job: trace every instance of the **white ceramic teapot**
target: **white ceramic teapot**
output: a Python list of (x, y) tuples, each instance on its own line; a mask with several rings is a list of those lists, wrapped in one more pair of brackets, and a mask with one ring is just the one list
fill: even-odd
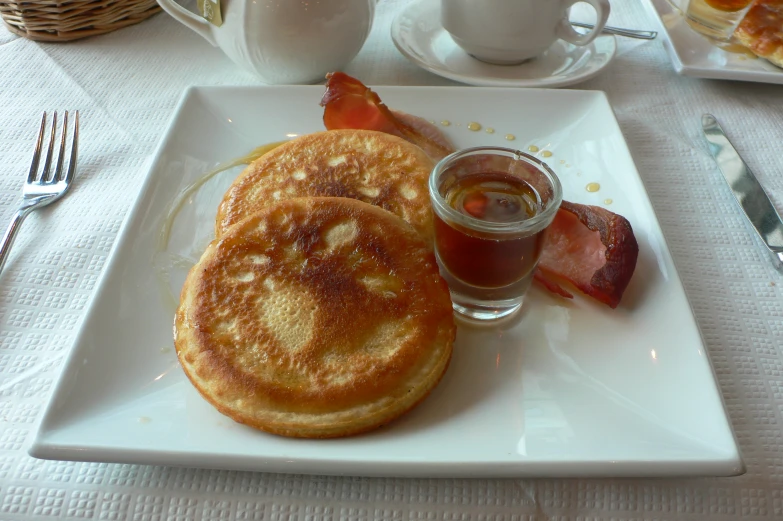
[[(239, 66), (254, 73), (265, 83), (279, 84), (313, 83), (322, 80), (327, 72), (341, 69), (356, 56), (369, 34), (374, 17), (376, 0), (220, 0), (222, 26), (216, 26), (171, 0), (157, 0), (161, 7), (174, 18), (202, 36), (213, 45), (218, 47)], [(203, 0), (207, 4), (214, 4), (214, 0)]]

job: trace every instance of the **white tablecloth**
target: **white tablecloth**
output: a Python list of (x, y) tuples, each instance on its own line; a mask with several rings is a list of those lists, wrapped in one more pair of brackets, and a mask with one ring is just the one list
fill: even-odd
[[(255, 78), (237, 69), (216, 49), (163, 13), (134, 27), (70, 44), (37, 44), (0, 29), (0, 225), (11, 219), (26, 171), (41, 109), (80, 109), (83, 121), (78, 179), (72, 193), (59, 203), (27, 218), (0, 281), (0, 519), (227, 519), (301, 520), (332, 519), (522, 520), (657, 519), (783, 519), (783, 276), (774, 271), (758, 239), (737, 208), (700, 135), (700, 114), (715, 113), (778, 204), (783, 209), (783, 86), (684, 78), (674, 74), (660, 38), (652, 43), (621, 39), (616, 60), (598, 77), (576, 87), (606, 91), (655, 208), (703, 334), (748, 471), (743, 477), (714, 479), (536, 480), (404, 479), (360, 479), (34, 460), (25, 451), (74, 337), (121, 224), (147, 170), (154, 149), (184, 88), (192, 84), (254, 84)], [(389, 37), (390, 22), (404, 0), (382, 0), (370, 39), (346, 71), (373, 85), (446, 85), (452, 83), (415, 67), (398, 54)], [(612, 25), (650, 29), (657, 27), (638, 0), (613, 0)]]

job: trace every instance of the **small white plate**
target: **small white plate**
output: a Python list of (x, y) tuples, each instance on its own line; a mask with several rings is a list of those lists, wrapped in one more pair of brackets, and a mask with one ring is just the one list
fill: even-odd
[(616, 42), (612, 35), (601, 35), (589, 45), (582, 47), (558, 40), (541, 56), (520, 65), (510, 66), (494, 65), (482, 62), (470, 56), (456, 44), (440, 23), (440, 0), (422, 0), (406, 5), (392, 22), (391, 37), (398, 50), (411, 61), (434, 74), (467, 84), (482, 86), (513, 87), (561, 87), (585, 81), (595, 76), (609, 64), (616, 51)]
[(679, 9), (668, 0), (648, 0), (645, 4), (646, 8), (659, 20), (662, 31), (667, 35), (664, 45), (669, 55), (676, 73), (686, 76), (710, 79), (719, 79), (778, 84), (783, 84), (783, 69), (777, 67), (766, 60), (741, 52), (729, 52), (717, 46), (690, 28)]
[[(593, 91), (446, 87), (378, 87), (377, 92), (390, 107), (451, 125), (442, 127), (457, 146), (508, 145), (527, 150), (534, 145), (559, 176), (567, 200), (605, 206), (629, 218), (641, 248), (636, 271), (619, 307), (615, 310), (579, 295), (571, 302), (535, 288), (528, 294), (520, 321), (484, 330), (459, 326), (451, 366), (430, 397), (400, 419), (370, 434), (336, 440), (302, 440), (277, 437), (243, 426), (218, 413), (191, 385), (178, 364), (171, 337), (175, 300), (160, 298), (170, 291), (178, 295), (188, 266), (178, 259), (196, 261), (213, 235), (216, 206), (237, 168), (213, 179), (187, 200), (177, 218), (168, 248), (160, 248), (158, 237), (176, 195), (220, 163), (243, 156), (259, 145), (323, 129), (322, 86), (190, 88), (185, 94), (162, 141), (134, 207), (126, 219), (30, 451), (35, 457), (65, 460), (88, 460), (239, 469), (276, 472), (394, 476), (616, 476), (731, 475), (744, 470), (699, 331), (649, 200), (605, 94)], [(494, 133), (468, 131), (469, 121), (493, 128)], [(160, 280), (156, 267), (166, 267), (171, 281)], [(600, 191), (587, 192), (587, 183), (600, 182)]]

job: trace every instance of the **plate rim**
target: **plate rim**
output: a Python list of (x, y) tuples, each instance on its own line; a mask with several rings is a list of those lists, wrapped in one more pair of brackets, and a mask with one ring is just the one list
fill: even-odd
[(488, 87), (543, 88), (555, 88), (564, 87), (590, 80), (602, 72), (611, 64), (617, 54), (617, 44), (614, 36), (607, 34), (600, 35), (588, 45), (595, 51), (597, 41), (608, 43), (608, 57), (604, 63), (594, 70), (571, 76), (558, 80), (554, 80), (549, 77), (535, 80), (527, 79), (520, 80), (476, 77), (455, 73), (444, 67), (435, 66), (419, 58), (400, 42), (401, 26), (401, 20), (409, 11), (435, 0), (416, 0), (405, 5), (395, 16), (391, 24), (390, 33), (392, 41), (398, 51), (407, 59), (421, 68), (439, 76), (468, 85)]
[[(296, 464), (270, 469), (259, 468), (256, 456), (244, 466), (237, 456), (229, 456), (237, 463), (228, 468), (217, 460), (227, 458), (214, 453), (198, 453), (199, 468), (225, 468), (298, 473), (347, 474), (338, 470), (331, 471), (328, 467), (336, 462), (357, 466), (365, 465), (357, 475), (368, 476), (494, 477), (575, 476), (585, 477), (694, 476), (731, 476), (745, 473), (745, 466), (710, 357), (706, 356), (707, 361), (723, 414), (722, 418), (730, 432), (733, 444), (732, 451), (712, 459), (659, 459), (655, 460), (610, 462), (602, 460), (512, 462), (487, 469), (487, 462), (392, 462), (376, 473), (366, 466), (375, 462), (335, 460), (297, 460)], [(192, 86), (184, 90), (146, 167), (147, 171), (133, 202), (123, 220), (103, 270), (93, 292), (75, 337), (35, 429), (35, 434), (28, 448), (29, 455), (36, 458), (81, 461), (106, 461), (141, 464), (151, 461), (136, 449), (118, 449), (88, 445), (89, 454), (75, 445), (57, 445), (47, 441), (48, 435), (64, 427), (51, 428), (47, 423), (56, 407), (57, 398), (67, 383), (68, 373), (80, 351), (78, 347), (87, 331), (85, 323), (98, 304), (112, 273), (120, 267), (116, 260), (146, 202), (145, 194), (155, 179), (167, 147), (175, 137), (174, 130), (186, 104), (210, 91), (235, 91), (256, 92), (290, 89), (290, 86)], [(539, 88), (529, 89), (523, 94), (518, 88), (495, 87), (487, 90), (503, 91), (513, 96), (539, 91), (565, 97), (591, 95), (604, 104), (622, 139), (632, 165), (644, 191), (656, 227), (660, 229), (660, 225), (606, 93), (602, 91), (573, 89), (563, 90)], [(180, 466), (193, 466), (193, 452), (156, 451), (153, 464), (168, 464)], [(424, 86), (374, 85), (372, 87), (414, 91), (419, 90), (442, 91), (473, 90), (464, 86)], [(686, 300), (703, 345), (703, 337), (686, 294)], [(297, 90), (309, 91), (322, 88), (322, 86), (294, 86)], [(671, 259), (671, 251), (661, 230), (667, 256)], [(682, 287), (682, 282), (675, 266), (674, 276)], [(645, 471), (640, 473), (637, 466), (644, 462)], [(564, 466), (570, 467), (567, 472), (557, 471)], [(698, 472), (690, 467), (699, 464)], [(705, 474), (704, 468), (712, 469)]]

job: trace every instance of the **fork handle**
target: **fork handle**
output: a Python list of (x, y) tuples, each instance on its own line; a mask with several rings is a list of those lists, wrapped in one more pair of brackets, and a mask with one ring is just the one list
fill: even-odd
[(32, 208), (19, 208), (15, 214), (9, 226), (6, 231), (0, 244), (0, 272), (1, 274), (7, 258), (7, 257), (19, 229), (24, 219), (30, 212)]

